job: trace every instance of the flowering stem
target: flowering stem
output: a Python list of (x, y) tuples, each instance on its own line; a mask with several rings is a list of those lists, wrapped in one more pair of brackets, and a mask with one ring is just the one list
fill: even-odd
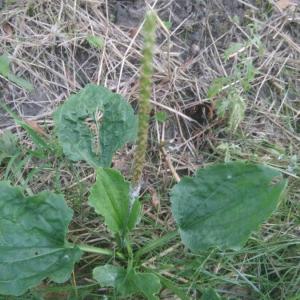
[(137, 148), (135, 154), (133, 165), (133, 176), (131, 184), (133, 190), (138, 190), (140, 184), (145, 156), (147, 146), (148, 130), (148, 122), (151, 109), (150, 98), (151, 100), (151, 76), (153, 71), (151, 63), (153, 56), (155, 41), (156, 19), (156, 15), (152, 12), (147, 12), (146, 19), (144, 27), (144, 42), (142, 64), (142, 74), (140, 80), (140, 87), (139, 110), (138, 116), (139, 116), (138, 132), (137, 143)]

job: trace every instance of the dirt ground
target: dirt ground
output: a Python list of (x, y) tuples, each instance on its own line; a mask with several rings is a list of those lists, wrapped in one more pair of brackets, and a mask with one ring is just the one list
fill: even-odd
[[(153, 62), (154, 70), (153, 79), (152, 118), (157, 111), (167, 112), (167, 121), (162, 124), (151, 119), (148, 160), (145, 166), (145, 177), (149, 187), (142, 193), (150, 195), (150, 200), (145, 202), (144, 213), (148, 218), (172, 224), (167, 193), (172, 183), (163, 156), (159, 152), (159, 144), (164, 142), (176, 170), (180, 176), (193, 175), (197, 168), (228, 160), (250, 161), (271, 166), (279, 170), (295, 183), (288, 201), (292, 214), (299, 216), (297, 210), (299, 198), (296, 193), (300, 172), (299, 164), (300, 60), (300, 2), (296, 0), (290, 4), (282, 0), (277, 4), (272, 0), (165, 0), (146, 1), (56, 0), (50, 1), (0, 0), (0, 55), (7, 54), (11, 60), (10, 68), (13, 73), (30, 82), (34, 87), (34, 91), (27, 91), (0, 75), (0, 100), (22, 118), (34, 122), (50, 134), (54, 134), (52, 116), (58, 105), (89, 83), (100, 84), (123, 96), (137, 111), (137, 102), (139, 95), (140, 58), (143, 43), (141, 27), (146, 9), (153, 6), (159, 17), (155, 55)], [(238, 295), (236, 299), (253, 299), (254, 292), (245, 284), (241, 289), (232, 282), (238, 279), (233, 271), (215, 271), (216, 275), (227, 274), (231, 280), (216, 283), (215, 287), (223, 291), (222, 296)], [(4, 110), (0, 107), (0, 133), (10, 130), (20, 137), (20, 142), (33, 149), (34, 147), (23, 134), (22, 130)], [(113, 165), (129, 177), (132, 151), (128, 148), (117, 155)], [(49, 187), (56, 176), (54, 171), (42, 171), (39, 182), (30, 183), (32, 190), (36, 192)], [(162, 208), (156, 217), (152, 208), (158, 186), (162, 186), (166, 193), (160, 204)], [(291, 240), (300, 238), (295, 225), (285, 222), (280, 234), (290, 232), (285, 237)], [(269, 299), (287, 299), (282, 285), (278, 284), (268, 295)], [(66, 170), (62, 183), (67, 193), (72, 191), (76, 181)], [(100, 37), (105, 45), (100, 48), (93, 47), (85, 38), (91, 35)], [(89, 186), (93, 177), (89, 168), (82, 164), (81, 175)], [(210, 88), (218, 78), (223, 78), (222, 84), (213, 96), (209, 96)], [(167, 291), (161, 299), (172, 299)], [(84, 286), (89, 280), (81, 279), (80, 283)], [(36, 167), (32, 162), (27, 165), (28, 169)], [(91, 223), (84, 226), (95, 229), (95, 225)], [(219, 111), (228, 105), (224, 115)], [(261, 240), (270, 239), (260, 235)], [(247, 73), (249, 68), (256, 71)], [(294, 287), (296, 294), (299, 284)], [(235, 52), (233, 45), (239, 46)]]

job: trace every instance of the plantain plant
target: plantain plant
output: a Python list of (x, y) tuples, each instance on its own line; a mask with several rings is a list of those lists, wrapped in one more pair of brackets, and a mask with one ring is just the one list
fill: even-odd
[[(85, 251), (114, 257), (118, 264), (108, 264), (96, 267), (93, 271), (93, 277), (101, 287), (112, 287), (124, 296), (142, 294), (149, 300), (159, 299), (157, 295), (163, 285), (170, 289), (181, 299), (190, 299), (185, 293), (173, 283), (161, 275), (158, 270), (150, 269), (142, 265), (144, 254), (172, 240), (175, 236), (180, 235), (183, 244), (193, 252), (203, 251), (214, 246), (221, 250), (230, 249), (237, 250), (244, 246), (251, 233), (258, 231), (261, 224), (276, 210), (287, 182), (282, 177), (279, 172), (264, 166), (233, 162), (198, 169), (194, 177), (185, 177), (173, 187), (171, 194), (172, 212), (178, 228), (134, 251), (128, 233), (134, 230), (141, 218), (141, 205), (139, 201), (139, 192), (147, 142), (148, 123), (150, 110), (152, 60), (155, 37), (155, 14), (151, 12), (146, 15), (144, 30), (145, 38), (140, 86), (139, 116), (134, 115), (133, 110), (124, 98), (101, 86), (89, 84), (62, 104), (54, 114), (56, 132), (65, 156), (72, 161), (85, 161), (94, 168), (97, 175), (95, 184), (91, 188), (87, 203), (94, 208), (95, 212), (103, 216), (108, 230), (113, 233), (120, 242), (120, 250), (116, 252), (106, 249), (67, 242), (66, 235), (74, 213), (67, 205), (62, 196), (47, 190), (35, 195), (24, 196), (21, 187), (13, 187), (7, 180), (0, 183), (0, 294), (19, 296), (48, 277), (59, 284), (68, 280), (76, 262), (80, 260)], [(127, 181), (119, 171), (110, 168), (114, 153), (128, 142), (137, 140), (137, 146), (133, 166), (131, 182)], [(90, 116), (97, 127), (97, 145), (95, 148), (95, 136), (83, 122)], [(212, 290), (207, 290), (202, 299), (222, 299)], [(103, 114), (101, 125), (97, 120), (98, 111)]]

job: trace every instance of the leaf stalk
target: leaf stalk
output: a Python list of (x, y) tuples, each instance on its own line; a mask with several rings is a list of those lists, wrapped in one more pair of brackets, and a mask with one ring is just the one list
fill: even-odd
[(113, 257), (117, 257), (119, 259), (123, 261), (125, 261), (128, 259), (121, 253), (110, 250), (96, 247), (82, 244), (78, 244), (66, 243), (66, 245), (65, 246), (69, 248), (73, 248), (76, 246), (81, 250), (85, 252), (87, 252), (99, 254), (105, 255)]

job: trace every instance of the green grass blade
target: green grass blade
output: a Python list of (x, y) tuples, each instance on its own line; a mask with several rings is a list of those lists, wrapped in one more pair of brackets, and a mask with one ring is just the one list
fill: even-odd
[(11, 158), (9, 162), (8, 163), (5, 173), (4, 177), (4, 181), (7, 181), (8, 177), (8, 175), (10, 171), (11, 170), (14, 163), (17, 158), (18, 158), (19, 154), (18, 152), (17, 154), (12, 157)]
[(178, 229), (175, 229), (169, 233), (159, 238), (152, 242), (147, 244), (141, 248), (135, 253), (134, 258), (136, 260), (142, 255), (145, 253), (150, 251), (158, 247), (159, 247), (172, 239), (178, 234)]
[(15, 167), (13, 172), (10, 177), (11, 178), (17, 178), (17, 176), (21, 171), (22, 167), (33, 157), (30, 155), (26, 156), (22, 161), (15, 161), (14, 165)]
[(37, 168), (32, 170), (28, 175), (27, 178), (22, 186), (23, 186), (23, 189), (26, 189), (28, 184), (37, 173), (43, 169), (47, 168), (51, 168), (52, 166), (49, 164), (45, 164)]
[(11, 73), (10, 73), (7, 75), (8, 79), (9, 79), (16, 84), (21, 87), (29, 91), (35, 90), (34, 89), (34, 88), (31, 84), (31, 83), (26, 80)]
[(47, 144), (35, 131), (18, 116), (9, 108), (3, 103), (1, 101), (0, 104), (5, 111), (7, 111), (16, 122), (29, 133), (32, 139), (32, 140), (36, 146), (36, 147), (45, 149), (49, 149), (49, 148)]

